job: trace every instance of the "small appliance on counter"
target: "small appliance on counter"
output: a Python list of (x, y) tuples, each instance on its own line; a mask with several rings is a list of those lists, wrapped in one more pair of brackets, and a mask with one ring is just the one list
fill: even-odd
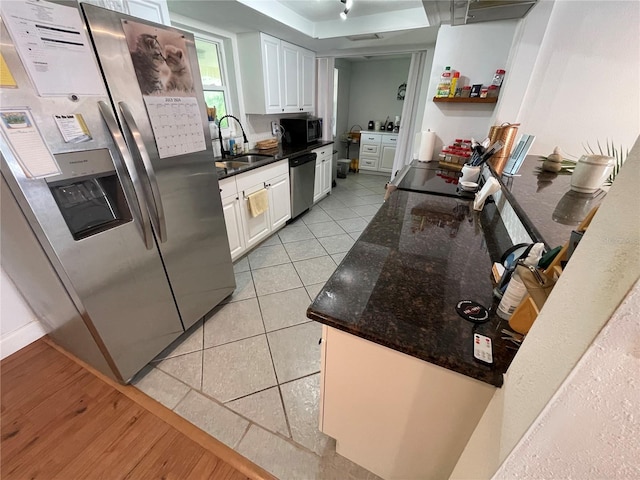
[(317, 142), (322, 139), (323, 132), (322, 123), (322, 119), (317, 117), (306, 117), (302, 118), (290, 118), (280, 119), (280, 125), (284, 128), (283, 143), (290, 145), (307, 145)]

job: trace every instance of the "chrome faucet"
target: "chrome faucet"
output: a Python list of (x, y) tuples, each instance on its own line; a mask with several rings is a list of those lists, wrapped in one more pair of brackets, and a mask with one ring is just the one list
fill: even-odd
[(222, 159), (226, 158), (226, 154), (231, 154), (231, 152), (224, 150), (223, 142), (222, 137), (222, 130), (220, 126), (222, 122), (225, 118), (233, 118), (237, 122), (241, 129), (243, 136), (244, 144), (248, 143), (248, 139), (241, 123), (239, 119), (232, 115), (225, 115), (219, 119), (218, 129), (219, 131), (219, 139)]

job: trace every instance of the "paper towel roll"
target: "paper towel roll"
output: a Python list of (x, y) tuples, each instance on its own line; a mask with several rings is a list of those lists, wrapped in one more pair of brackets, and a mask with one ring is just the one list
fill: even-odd
[(418, 160), (424, 162), (433, 160), (433, 154), (435, 142), (435, 132), (429, 131), (423, 131), (419, 133), (420, 137), (420, 142), (418, 152)]

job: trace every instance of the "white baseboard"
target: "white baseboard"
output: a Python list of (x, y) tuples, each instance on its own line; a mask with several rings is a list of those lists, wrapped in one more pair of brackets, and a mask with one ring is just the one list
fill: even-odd
[(45, 329), (39, 321), (35, 320), (5, 335), (0, 338), (0, 359), (3, 359), (23, 348), (46, 334)]

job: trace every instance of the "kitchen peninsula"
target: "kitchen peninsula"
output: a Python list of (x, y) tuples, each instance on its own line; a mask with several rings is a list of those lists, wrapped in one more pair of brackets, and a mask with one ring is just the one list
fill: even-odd
[[(491, 266), (513, 242), (497, 209), (508, 204), (520, 225), (516, 228), (531, 240), (554, 244), (569, 237), (574, 219), (562, 214), (569, 193), (570, 176), (540, 174), (538, 158), (528, 157), (518, 178), (501, 179), (501, 192), (479, 212), (474, 212), (470, 201), (441, 179), (448, 179), (446, 171), (421, 177), (419, 173), (399, 186), (429, 185), (430, 194), (398, 189), (392, 193), (308, 309), (307, 316), (323, 324), (322, 373), (320, 429), (337, 440), (337, 452), (386, 479), (439, 479), (448, 477), (515, 354), (513, 346), (499, 334), (509, 324), (494, 314), (496, 304), (492, 296)], [(454, 309), (459, 300), (475, 300), (491, 309), (488, 322), (480, 324), (468, 323)], [(473, 333), (489, 336), (493, 342), (493, 364), (487, 365), (473, 358)], [(579, 207), (591, 198), (577, 199)], [(593, 195), (595, 204), (604, 194)], [(531, 197), (538, 199), (536, 206), (531, 206)], [(496, 175), (487, 168), (484, 175)]]
[[(323, 324), (321, 431), (337, 439), (337, 452), (385, 478), (447, 478), (486, 407), (515, 354), (515, 350), (499, 333), (509, 323), (496, 316), (490, 276), (491, 266), (512, 243), (495, 203), (489, 201), (482, 212), (474, 212), (470, 200), (461, 196), (447, 196), (443, 187), (439, 195), (401, 190), (392, 193), (306, 312), (308, 317)], [(481, 324), (470, 323), (457, 314), (455, 307), (458, 301), (472, 299), (492, 309), (488, 322)], [(493, 342), (493, 365), (484, 364), (473, 358), (473, 333), (489, 336)], [(529, 159), (516, 193), (521, 194), (546, 177), (536, 175), (537, 159)], [(559, 177), (551, 191), (559, 190), (546, 203), (557, 203), (570, 177)], [(504, 182), (500, 202), (509, 201), (518, 213), (524, 213)], [(529, 230), (536, 241), (544, 241), (537, 230), (528, 224), (523, 230)], [(559, 225), (561, 231), (569, 233), (571, 226)], [(549, 225), (541, 225), (541, 231), (553, 231)], [(535, 209), (530, 208), (529, 217), (535, 217)]]

